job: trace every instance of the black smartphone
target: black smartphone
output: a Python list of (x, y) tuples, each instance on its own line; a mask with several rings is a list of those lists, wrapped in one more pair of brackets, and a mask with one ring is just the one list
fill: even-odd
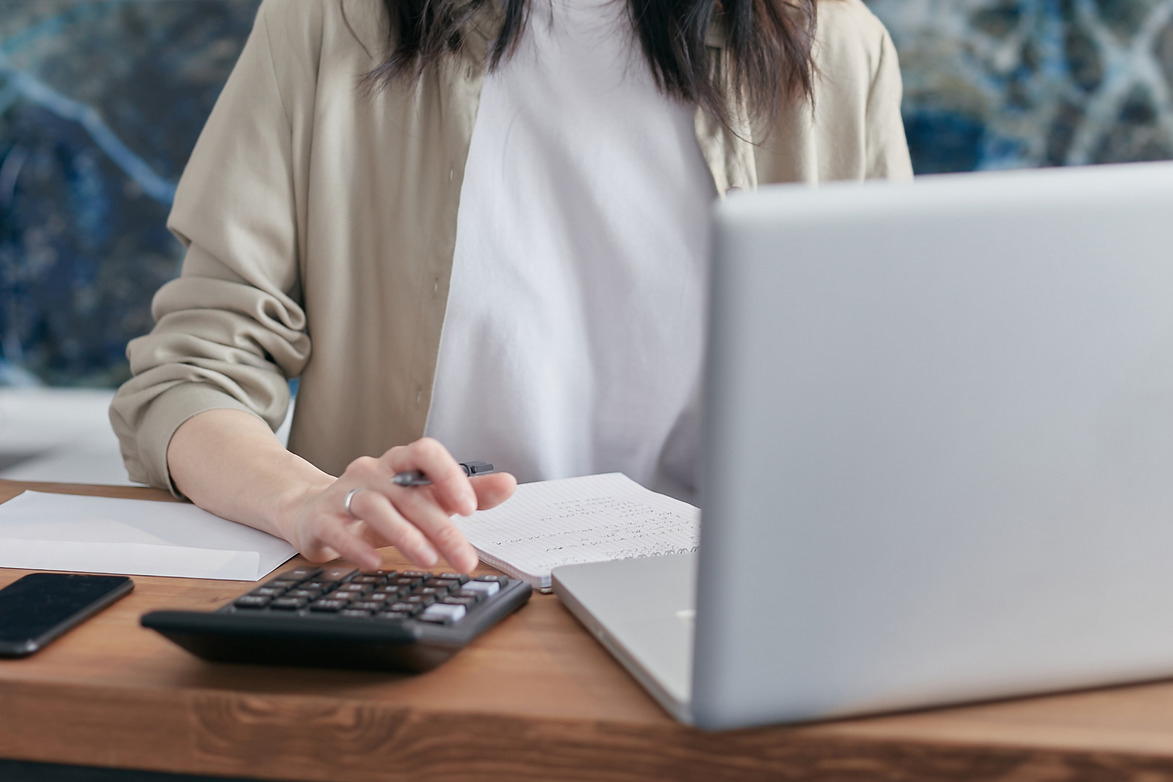
[(123, 576), (53, 573), (34, 573), (25, 576), (0, 590), (0, 657), (22, 657), (30, 655), (70, 629), (130, 592), (133, 588), (132, 579)]

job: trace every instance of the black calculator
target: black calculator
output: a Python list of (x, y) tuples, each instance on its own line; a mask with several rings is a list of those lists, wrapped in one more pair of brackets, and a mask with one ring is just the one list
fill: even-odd
[(199, 657), (213, 661), (418, 672), (434, 668), (528, 601), (532, 591), (528, 583), (502, 576), (410, 571), (361, 572), (350, 567), (308, 567), (295, 568), (276, 576), (215, 611), (155, 611), (141, 616), (141, 624), (158, 632)]

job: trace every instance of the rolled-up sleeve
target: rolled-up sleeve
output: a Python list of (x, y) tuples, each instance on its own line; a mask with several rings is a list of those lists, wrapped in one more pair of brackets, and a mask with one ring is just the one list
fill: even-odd
[(270, 41), (269, 2), (263, 5), (241, 55), (208, 120), (179, 183), (168, 227), (187, 248), (181, 275), (158, 290), (151, 309), (157, 324), (150, 334), (131, 341), (126, 350), (132, 374), (113, 399), (109, 414), (131, 479), (174, 491), (165, 457), (172, 434), (184, 421), (205, 410), (230, 408), (251, 412), (275, 429), (283, 421), (289, 405), (288, 381), (302, 372), (311, 351), (300, 292), (298, 211), (292, 122), (281, 92)]
[(913, 172), (901, 111), (903, 88), (897, 51), (888, 32), (882, 29), (879, 60), (869, 92), (867, 106), (867, 177), (903, 180), (912, 178)]

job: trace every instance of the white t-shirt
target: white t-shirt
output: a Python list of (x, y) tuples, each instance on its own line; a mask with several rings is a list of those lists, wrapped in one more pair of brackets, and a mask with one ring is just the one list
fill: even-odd
[(617, 470), (650, 488), (692, 501), (695, 496), (709, 211), (716, 190), (695, 138), (693, 107), (674, 102), (657, 89), (620, 0), (536, 0), (516, 54), (485, 79), (460, 198), (453, 274), (427, 431), (446, 445), (457, 460), (484, 459), (526, 482)]

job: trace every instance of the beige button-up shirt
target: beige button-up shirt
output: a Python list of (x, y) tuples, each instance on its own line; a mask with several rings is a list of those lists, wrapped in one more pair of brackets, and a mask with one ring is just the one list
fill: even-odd
[[(189, 417), (214, 408), (241, 408), (279, 427), (289, 406), (289, 378), (301, 378), (288, 447), (330, 474), (339, 474), (357, 455), (376, 455), (422, 436), (430, 401), (452, 264), (461, 184), (496, 16), (488, 12), (468, 35), (460, 53), (413, 84), (375, 91), (358, 89), (358, 79), (383, 60), (390, 22), (380, 0), (265, 0), (241, 56), (206, 125), (180, 181), (168, 225), (187, 248), (181, 276), (160, 289), (152, 305), (157, 327), (127, 346), (133, 376), (117, 393), (110, 412), (131, 480), (171, 488), (165, 453), (172, 434)], [(719, 195), (769, 182), (799, 182), (912, 176), (900, 113), (901, 83), (895, 50), (881, 23), (857, 0), (822, 0), (818, 6), (815, 105), (795, 101), (777, 118), (766, 138), (755, 137), (745, 105), (732, 99), (740, 126), (728, 131), (698, 111), (695, 134)], [(709, 47), (719, 73), (726, 65), (718, 24)]]

